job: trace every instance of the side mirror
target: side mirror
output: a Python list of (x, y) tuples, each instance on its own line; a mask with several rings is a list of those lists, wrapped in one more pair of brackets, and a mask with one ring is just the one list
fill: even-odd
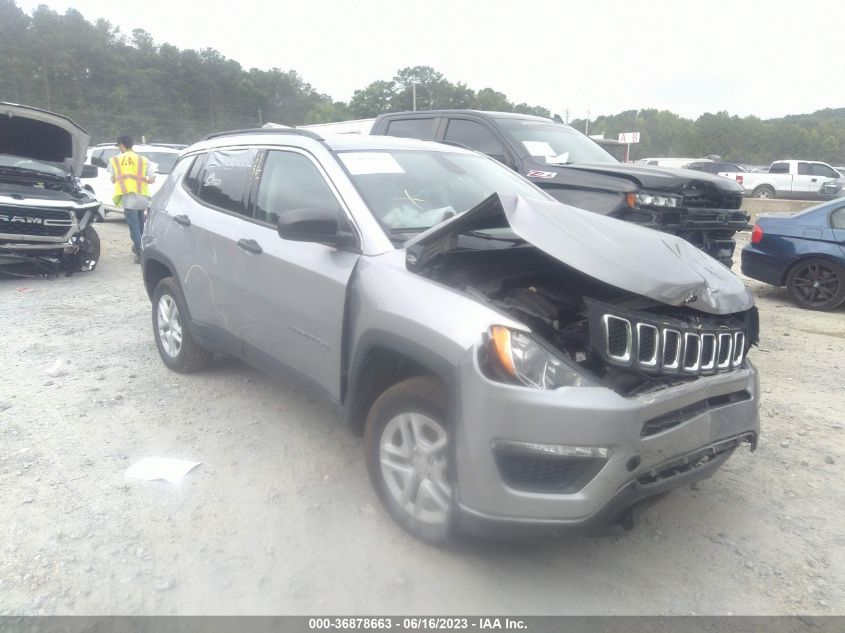
[(98, 176), (99, 172), (98, 168), (92, 164), (84, 164), (81, 174), (81, 178), (85, 179), (90, 178), (95, 178)]
[(339, 210), (303, 208), (289, 211), (281, 215), (277, 224), (277, 231), (281, 238), (292, 241), (311, 242), (334, 246), (338, 245), (338, 220)]

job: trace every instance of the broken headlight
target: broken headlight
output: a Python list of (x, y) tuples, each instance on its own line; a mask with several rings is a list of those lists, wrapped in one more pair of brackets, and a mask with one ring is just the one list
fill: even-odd
[(641, 206), (647, 206), (668, 207), (673, 208), (678, 206), (680, 202), (680, 197), (670, 195), (660, 192), (652, 192), (642, 191), (638, 193), (631, 193), (627, 194), (627, 202), (630, 208), (635, 208)]
[(492, 326), (488, 342), (490, 362), (495, 365), (496, 373), (509, 380), (540, 389), (551, 390), (567, 386), (587, 386), (586, 382), (580, 373), (526, 333), (501, 326)]

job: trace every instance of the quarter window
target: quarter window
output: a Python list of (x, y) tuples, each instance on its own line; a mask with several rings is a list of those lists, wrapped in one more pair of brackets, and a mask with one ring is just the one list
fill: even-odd
[(253, 164), (257, 151), (253, 149), (211, 151), (207, 156), (198, 185), (197, 195), (203, 202), (226, 211), (245, 215), (247, 211), (246, 196), (253, 171)]
[[(776, 174), (789, 174), (789, 163), (775, 163), (770, 166), (769, 173)], [(800, 164), (799, 166), (799, 174), (800, 172)]]
[(279, 151), (272, 151), (267, 154), (266, 162), (263, 167), (256, 200), (255, 219), (275, 225), (284, 213), (297, 209), (319, 209), (340, 213), (339, 203), (322, 175), (308, 158), (298, 153)]

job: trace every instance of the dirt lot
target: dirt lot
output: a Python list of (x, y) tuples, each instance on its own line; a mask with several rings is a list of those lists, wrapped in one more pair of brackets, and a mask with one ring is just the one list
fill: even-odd
[[(185, 377), (166, 370), (158, 359), (150, 328), (150, 307), (129, 254), (127, 228), (120, 219), (100, 226), (104, 254), (96, 272), (49, 280), (0, 279), (0, 317), (7, 331), (0, 355), (5, 377), (0, 384), (0, 614), (480, 613), (567, 614), (845, 614), (845, 421), (845, 308), (827, 314), (796, 310), (782, 291), (751, 282), (762, 316), (762, 343), (750, 355), (763, 375), (762, 436), (758, 452), (739, 451), (720, 472), (694, 489), (680, 490), (649, 511), (633, 532), (613, 537), (583, 537), (520, 543), (474, 543), (455, 551), (434, 550), (406, 535), (381, 509), (366, 476), (359, 439), (348, 434), (328, 408), (234, 360), (221, 360), (205, 373)], [(178, 486), (127, 479), (124, 472), (136, 461), (153, 454), (202, 461)], [(50, 373), (58, 358), (64, 363), (57, 376)]]

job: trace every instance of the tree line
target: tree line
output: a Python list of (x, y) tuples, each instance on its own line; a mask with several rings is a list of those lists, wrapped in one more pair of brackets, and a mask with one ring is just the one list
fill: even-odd
[[(27, 14), (12, 0), (0, 0), (0, 100), (40, 107), (70, 116), (91, 133), (94, 142), (110, 141), (123, 132), (161, 142), (192, 142), (214, 131), (260, 126), (267, 121), (295, 125), (374, 117), (382, 112), (439, 108), (470, 108), (551, 116), (548, 108), (510, 101), (506, 95), (490, 87), (476, 90), (461, 82), (452, 83), (432, 67), (421, 66), (399, 69), (391, 80), (378, 80), (354, 92), (348, 102), (337, 101), (315, 89), (294, 70), (246, 68), (212, 48), (193, 50), (156, 42), (150, 33), (138, 28), (126, 35), (106, 20), (88, 21), (74, 8), (60, 14), (43, 5)], [(845, 108), (769, 120), (732, 116), (725, 112), (704, 115), (694, 120), (656, 109), (623, 112), (590, 120), (576, 119), (570, 123), (581, 130), (615, 139), (619, 132), (640, 131), (641, 143), (632, 148), (632, 158), (648, 156), (704, 156), (715, 153), (726, 159), (758, 164), (781, 158), (809, 158), (845, 164)]]

